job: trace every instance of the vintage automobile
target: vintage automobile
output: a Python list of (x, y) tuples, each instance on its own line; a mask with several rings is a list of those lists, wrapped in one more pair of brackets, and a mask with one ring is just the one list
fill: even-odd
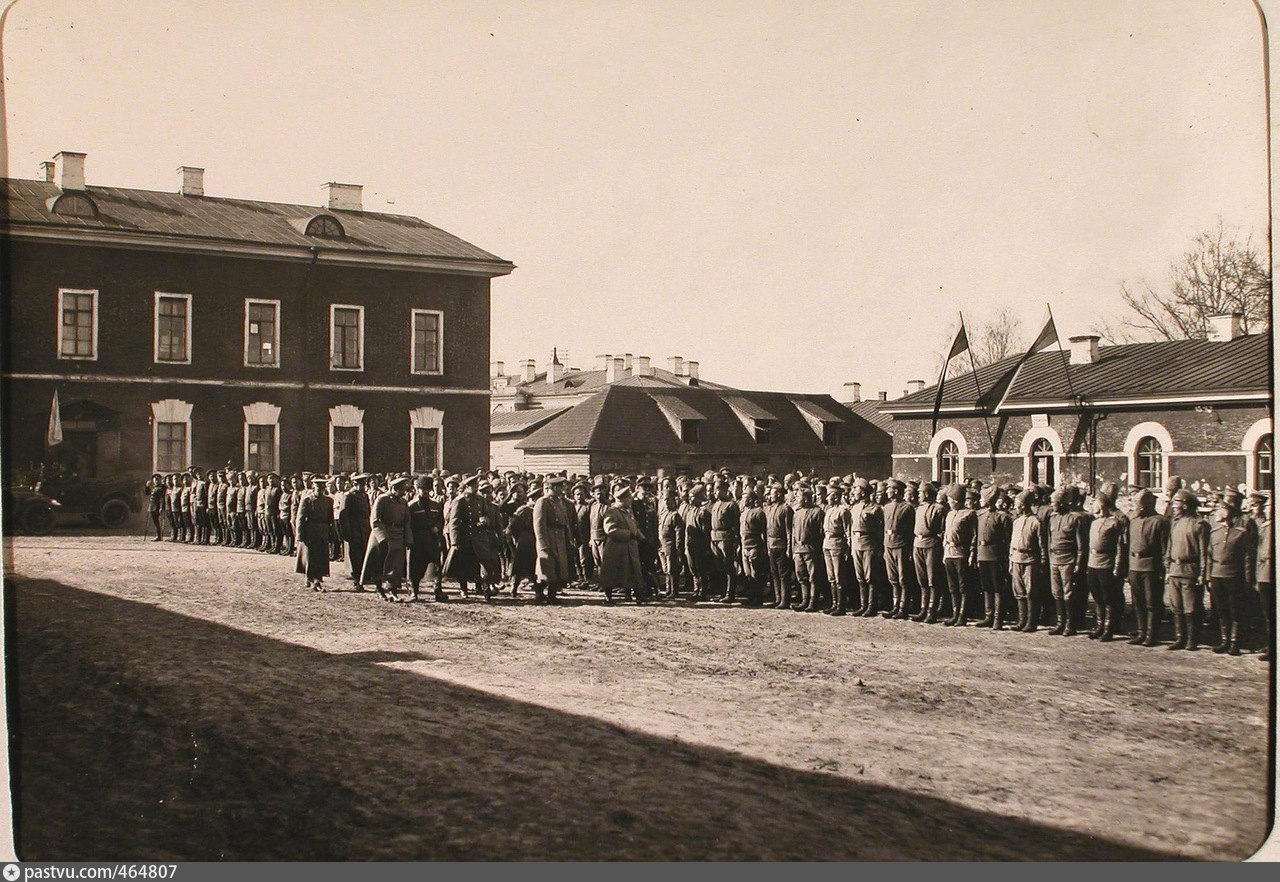
[(120, 527), (132, 514), (142, 510), (141, 487), (143, 479), (132, 474), (118, 477), (93, 479), (67, 478), (47, 478), (39, 482), (35, 489), (58, 502), (58, 515), (83, 515), (92, 523), (110, 528)]
[(56, 522), (56, 513), (60, 508), (58, 501), (30, 488), (24, 487), (15, 487), (3, 489), (3, 513), (6, 532), (20, 532), (37, 535), (44, 535), (51, 531)]

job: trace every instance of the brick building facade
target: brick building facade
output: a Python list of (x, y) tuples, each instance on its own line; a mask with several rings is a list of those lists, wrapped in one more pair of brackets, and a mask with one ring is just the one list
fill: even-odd
[[(59, 459), (84, 477), (217, 466), (283, 471), (473, 469), (488, 463), (489, 279), (511, 272), (512, 265), (416, 218), (362, 211), (359, 186), (331, 184), (326, 208), (205, 196), (201, 170), (184, 168), (177, 194), (84, 185), (82, 155), (62, 153), (45, 181), (5, 180), (4, 447), (8, 472)], [(64, 439), (51, 447), (48, 431), (56, 391)]]
[(937, 386), (880, 406), (893, 421), (893, 471), (902, 477), (950, 481), (971, 479), (1049, 483), (1114, 481), (1128, 486), (1159, 486), (1169, 474), (1213, 484), (1269, 489), (1273, 486), (1273, 418), (1270, 339), (1267, 335), (1241, 336), (1228, 316), (1209, 341), (1189, 340), (1099, 347), (1097, 336), (1072, 337), (1072, 351), (1041, 351), (1018, 369), (1019, 356), (979, 369), (976, 385), (971, 374), (947, 380), (935, 432), (932, 427)]

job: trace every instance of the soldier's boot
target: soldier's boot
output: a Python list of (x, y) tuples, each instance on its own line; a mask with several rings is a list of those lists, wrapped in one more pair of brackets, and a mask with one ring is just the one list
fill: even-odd
[(1232, 656), (1241, 656), (1241, 651), (1239, 645), (1240, 626), (1238, 622), (1233, 622), (1230, 634), (1230, 644), (1228, 654)]
[(558, 586), (554, 584), (548, 584), (546, 597), (548, 604), (553, 605), (558, 602)]
[(434, 586), (433, 595), (436, 602), (445, 602), (448, 598), (442, 586), (441, 582), (437, 581)]
[(1016, 623), (1012, 625), (1012, 630), (1020, 631), (1024, 630), (1027, 622), (1028, 614), (1026, 598), (1015, 597), (1015, 601), (1017, 608), (1017, 614)]
[(1002, 596), (998, 592), (994, 594), (993, 605), (993, 618), (992, 629), (998, 631), (1004, 628), (1003, 618), (1002, 601)]
[(842, 616), (846, 614), (845, 601), (845, 590), (843, 586), (833, 586), (833, 596), (832, 605), (827, 612), (833, 616)]
[(1107, 605), (1104, 609), (1105, 622), (1103, 630), (1099, 638), (1099, 642), (1109, 642), (1114, 639), (1117, 623), (1118, 615), (1111, 605)]
[(1138, 612), (1135, 616), (1135, 633), (1126, 642), (1131, 645), (1142, 645), (1146, 639), (1147, 635), (1147, 616)]
[(1048, 632), (1052, 635), (1064, 635), (1067, 625), (1067, 613), (1065, 600), (1059, 598), (1055, 598), (1056, 623), (1054, 628)]
[(1186, 616), (1182, 614), (1174, 613), (1172, 617), (1175, 631), (1175, 640), (1165, 649), (1170, 650), (1182, 650), (1187, 648), (1187, 621)]
[(984, 591), (983, 596), (984, 617), (974, 624), (977, 627), (991, 627), (993, 623), (993, 593)]
[(416, 603), (420, 600), (420, 582), (412, 582), (410, 593), (409, 602)]
[(810, 589), (809, 583), (798, 580), (798, 597), (795, 603), (791, 604), (790, 607), (793, 611), (801, 611), (806, 606)]
[(955, 625), (958, 620), (958, 616), (960, 605), (956, 593), (950, 591), (951, 611), (951, 616), (944, 621), (944, 625), (950, 627)]
[(1027, 619), (1026, 623), (1020, 630), (1030, 633), (1036, 632), (1039, 626), (1038, 619), (1038, 615), (1039, 611), (1036, 606), (1034, 598), (1029, 595), (1025, 600), (1027, 612)]
[(802, 611), (809, 612), (817, 612), (819, 609), (818, 605), (819, 599), (819, 593), (817, 584), (810, 583), (804, 598), (805, 601), (802, 607)]
[(1102, 634), (1104, 630), (1105, 618), (1105, 614), (1103, 605), (1095, 601), (1091, 601), (1090, 605), (1094, 613), (1095, 619), (1095, 627), (1088, 632), (1089, 639), (1098, 639)]
[(902, 590), (900, 585), (891, 585), (892, 595), (892, 604), (891, 609), (880, 612), (880, 617), (888, 619), (897, 618), (902, 602)]
[(1143, 640), (1141, 644), (1146, 647), (1151, 647), (1159, 644), (1159, 626), (1160, 618), (1158, 614), (1154, 612), (1148, 611), (1145, 617), (1145, 626), (1143, 629)]
[(543, 604), (545, 601), (545, 589), (543, 583), (535, 581), (533, 586), (535, 598), (535, 604)]
[(1197, 651), (1199, 648), (1199, 616), (1195, 614), (1188, 614), (1185, 616), (1187, 636), (1186, 651)]
[(912, 621), (924, 623), (928, 618), (931, 601), (931, 596), (928, 586), (921, 586), (921, 603), (919, 612), (915, 615), (911, 617)]
[(1079, 615), (1072, 601), (1068, 599), (1064, 601), (1066, 625), (1063, 635), (1069, 637), (1075, 635), (1083, 625), (1078, 621)]
[(1224, 654), (1229, 651), (1230, 637), (1230, 626), (1220, 619), (1219, 624), (1220, 642), (1217, 646), (1213, 647), (1212, 652), (1216, 654)]

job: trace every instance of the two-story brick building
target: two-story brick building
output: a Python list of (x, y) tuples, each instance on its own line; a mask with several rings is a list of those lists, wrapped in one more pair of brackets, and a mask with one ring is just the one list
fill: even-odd
[[(357, 185), (330, 183), (324, 207), (207, 196), (201, 169), (181, 167), (177, 193), (86, 185), (84, 154), (63, 152), (44, 166), (44, 179), (3, 181), (4, 305), (4, 447), (8, 472), (58, 458), (86, 477), (226, 465), (264, 470), (469, 470), (488, 463), (490, 279), (510, 273), (514, 265), (417, 218), (364, 211)], [(51, 448), (47, 434), (56, 391), (64, 440)]]
[(1241, 335), (1238, 316), (1215, 317), (1210, 338), (1103, 346), (1096, 335), (1072, 336), (1069, 350), (1038, 351), (1019, 367), (1020, 355), (978, 369), (946, 381), (934, 429), (935, 385), (879, 407), (892, 421), (894, 472), (900, 476), (952, 482), (975, 478), (1054, 485), (1066, 481), (1094, 485), (1109, 480), (1132, 486), (1159, 487), (1170, 474), (1216, 486), (1244, 484), (1248, 489), (1272, 489), (1274, 464), (1270, 334)]

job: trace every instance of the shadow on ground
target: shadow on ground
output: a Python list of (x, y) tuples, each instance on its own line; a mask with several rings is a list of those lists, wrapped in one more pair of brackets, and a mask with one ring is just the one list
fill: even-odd
[(4, 586), (9, 626), (11, 708), (17, 739), (13, 755), (18, 849), (22, 860), (145, 859), (163, 860), (688, 859), (1164, 859), (1178, 857), (872, 784), (778, 767), (725, 750), (658, 738), (589, 718), (504, 698), (379, 664), (417, 658), (394, 650), (332, 655), (141, 604), (45, 581), (20, 580)]

